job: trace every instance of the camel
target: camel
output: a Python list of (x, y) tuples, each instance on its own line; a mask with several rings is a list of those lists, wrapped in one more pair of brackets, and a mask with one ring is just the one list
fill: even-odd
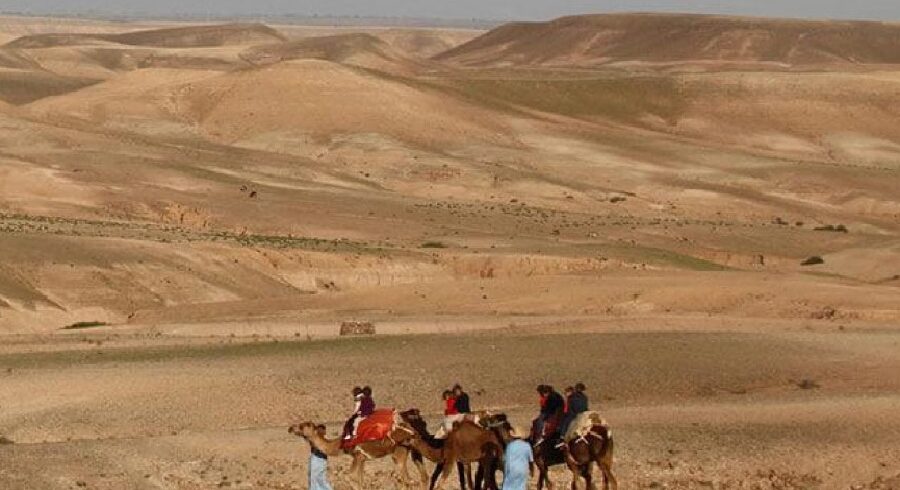
[[(445, 439), (438, 439), (427, 430), (427, 423), (422, 417), (420, 411), (416, 409), (410, 409), (400, 414), (402, 419), (418, 432), (418, 437), (410, 440), (409, 444), (413, 447), (427, 459), (437, 464), (431, 479), (430, 489), (433, 489), (444, 468), (444, 455)], [(484, 478), (488, 478), (488, 488), (497, 488), (495, 476), (496, 462), (490, 462), (480, 465), (475, 479), (473, 481), (470, 462), (457, 461), (457, 469), (459, 473), (460, 485), (461, 490), (472, 489), (480, 489)]]
[(565, 456), (567, 465), (573, 474), (572, 490), (577, 490), (577, 483), (580, 477), (585, 480), (586, 488), (590, 490), (594, 488), (591, 474), (592, 464), (596, 462), (602, 473), (604, 483), (603, 490), (618, 490), (617, 480), (612, 472), (614, 444), (611, 431), (606, 424), (593, 424), (589, 433), (563, 445), (562, 450)]
[[(535, 445), (536, 438), (532, 435), (531, 441), (534, 454), (534, 460), (539, 472), (538, 481), (538, 489), (543, 490), (544, 486), (551, 490), (553, 489), (553, 485), (549, 478), (549, 468), (556, 465), (566, 464), (566, 458), (562, 450), (556, 447), (547, 440), (542, 440)], [(511, 427), (505, 415), (502, 414), (483, 421), (487, 426), (491, 428), (504, 445), (509, 443), (512, 438), (510, 434)]]
[[(410, 448), (403, 444), (417, 433), (406, 424), (398, 424), (386, 439), (359, 444), (348, 451), (344, 449), (340, 438), (330, 440), (323, 437), (316, 431), (316, 424), (309, 422), (303, 422), (289, 427), (289, 433), (302, 437), (320, 451), (329, 456), (348, 455), (354, 459), (347, 473), (350, 484), (357, 490), (362, 490), (363, 486), (364, 465), (367, 460), (392, 456), (396, 470), (395, 474), (398, 484), (408, 487), (412, 485), (409, 479), (407, 464), (410, 452)], [(423, 463), (421, 454), (413, 450), (412, 458), (420, 473), (422, 487), (428, 483), (428, 476)]]
[[(494, 477), (498, 463), (502, 457), (503, 447), (502, 443), (492, 431), (488, 430), (473, 422), (467, 420), (457, 423), (442, 444), (433, 440), (424, 428), (424, 422), (417, 413), (404, 412), (404, 418), (418, 431), (414, 437), (407, 439), (407, 444), (427, 458), (438, 464), (429, 487), (432, 490), (440, 490), (445, 486), (454, 466), (460, 463), (467, 465), (480, 462), (479, 476), (474, 483), (471, 478), (471, 470), (467, 471), (469, 485), (476, 490), (480, 487), (482, 476), (487, 475), (486, 488), (495, 490), (499, 488)], [(464, 481), (461, 476), (461, 486), (465, 488)]]
[[(544, 486), (552, 490), (553, 486), (549, 479), (549, 467), (565, 463), (573, 474), (572, 490), (576, 490), (579, 479), (584, 479), (589, 490), (593, 489), (591, 472), (593, 463), (597, 463), (604, 479), (604, 490), (618, 490), (617, 481), (612, 472), (613, 454), (614, 446), (611, 431), (606, 424), (594, 424), (588, 434), (565, 444), (554, 445), (548, 440), (541, 440), (535, 444), (532, 436), (535, 463), (539, 470), (538, 490), (543, 490)], [(488, 426), (492, 428), (505, 445), (511, 438), (509, 432), (510, 426), (503, 415), (487, 421)]]

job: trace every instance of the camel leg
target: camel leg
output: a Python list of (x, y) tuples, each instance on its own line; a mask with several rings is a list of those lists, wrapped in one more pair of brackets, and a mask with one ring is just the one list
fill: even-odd
[(361, 490), (364, 488), (363, 485), (364, 467), (366, 459), (366, 456), (359, 455), (360, 462), (357, 469), (357, 488)]
[(572, 456), (570, 451), (566, 450), (564, 452), (565, 460), (565, 464), (567, 468), (570, 472), (572, 476), (572, 481), (570, 486), (571, 490), (578, 490), (578, 483), (580, 479), (580, 468), (579, 466)]
[(471, 463), (466, 463), (464, 464), (458, 464), (458, 470), (464, 470), (466, 475), (466, 480), (468, 483), (468, 489), (474, 489), (474, 483), (472, 473), (472, 467)]
[(407, 465), (408, 459), (408, 452), (405, 448), (397, 447), (391, 454), (394, 464), (395, 480), (401, 485), (408, 487), (411, 485), (409, 477)]
[(538, 490), (543, 490), (545, 484), (548, 490), (552, 490), (552, 484), (549, 479), (549, 467), (542, 463), (539, 468), (538, 486)]
[(582, 475), (585, 481), (585, 486), (586, 490), (595, 490), (592, 479), (592, 465), (593, 464), (589, 463), (584, 466)]
[(483, 471), (481, 471), (482, 479), (480, 482), (475, 482), (481, 486), (478, 490), (484, 489), (485, 490), (497, 490), (496, 474), (496, 468), (497, 460), (494, 458), (485, 462), (483, 466)]
[(496, 480), (496, 471), (498, 460), (498, 458), (492, 456), (483, 458), (479, 464), (476, 474), (474, 490), (498, 490), (498, 486)]
[(445, 459), (443, 466), (443, 470), (439, 480), (434, 488), (436, 490), (442, 490), (446, 485), (449, 478), (453, 472), (454, 468), (457, 462), (455, 455), (451, 455)]
[(394, 465), (391, 475), (396, 482), (400, 483), (404, 483), (403, 474), (401, 468), (403, 463), (400, 456), (399, 451), (396, 451), (390, 454), (393, 461)]
[(490, 490), (499, 490), (499, 486), (497, 482), (496, 474), (501, 462), (500, 457), (496, 457), (491, 459), (487, 472), (487, 488)]
[(609, 465), (605, 462), (599, 464), (603, 477), (603, 486), (604, 490), (618, 490), (618, 485), (617, 480), (613, 474), (611, 469)]
[(618, 490), (618, 485), (617, 480), (612, 472), (614, 443), (612, 438), (610, 438), (606, 447), (602, 454), (596, 461), (601, 471), (603, 478), (603, 485), (604, 490)]
[(428, 487), (429, 481), (429, 476), (426, 469), (424, 461), (419, 457), (413, 457), (413, 461), (416, 467), (419, 472), (421, 486), (424, 490), (424, 488)]
[(442, 473), (444, 467), (443, 463), (438, 462), (435, 467), (435, 469), (431, 477), (431, 481), (429, 486), (429, 490), (434, 490), (438, 479)]
[(346, 474), (348, 482), (353, 489), (357, 490), (362, 490), (362, 463), (365, 457), (358, 453), (355, 453), (353, 457), (352, 463)]

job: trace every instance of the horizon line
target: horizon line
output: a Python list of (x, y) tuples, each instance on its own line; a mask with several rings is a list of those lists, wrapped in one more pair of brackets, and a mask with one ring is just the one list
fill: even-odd
[[(390, 15), (366, 15), (354, 14), (342, 15), (322, 13), (303, 14), (299, 13), (209, 13), (191, 12), (163, 15), (144, 13), (116, 14), (92, 11), (54, 12), (49, 11), (37, 12), (13, 11), (0, 10), (0, 17), (45, 18), (57, 18), (121, 22), (132, 21), (168, 21), (189, 20), (222, 21), (242, 19), (275, 20), (295, 19), (328, 21), (341, 20), (345, 21), (368, 20), (432, 23), (436, 26), (470, 24), (484, 27), (519, 22), (548, 22), (559, 19), (586, 16), (609, 15), (672, 15), (773, 20), (784, 20), (818, 22), (869, 22), (889, 24), (900, 24), (900, 19), (850, 18), (824, 17), (804, 17), (765, 15), (658, 10), (654, 11), (604, 11), (562, 15), (543, 19), (515, 19), (481, 18)], [(337, 25), (353, 26), (353, 23)]]

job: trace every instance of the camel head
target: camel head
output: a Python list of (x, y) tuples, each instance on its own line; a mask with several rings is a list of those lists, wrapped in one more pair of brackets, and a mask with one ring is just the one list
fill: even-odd
[(411, 408), (405, 411), (401, 412), (400, 411), (400, 415), (403, 420), (418, 420), (422, 419), (420, 410), (415, 408)]
[(480, 414), (479, 422), (486, 428), (494, 428), (502, 426), (509, 423), (506, 413), (486, 411)]
[(409, 445), (414, 438), (422, 438), (422, 435), (414, 428), (407, 423), (400, 423), (395, 426), (393, 431), (390, 436), (397, 445)]
[(417, 409), (413, 408), (400, 413), (400, 416), (404, 423), (408, 425), (416, 431), (416, 435), (423, 436), (427, 435), (427, 423), (421, 415), (421, 412)]
[(495, 434), (507, 444), (512, 438), (513, 428), (505, 414), (498, 413), (496, 414), (491, 414), (485, 418), (481, 419), (481, 423), (484, 428), (494, 431)]
[(399, 446), (410, 448), (415, 448), (416, 444), (420, 444), (427, 445), (426, 441), (420, 434), (414, 433), (416, 434), (411, 434), (407, 437), (403, 438), (400, 440), (396, 441)]
[(312, 437), (316, 432), (316, 424), (309, 422), (303, 422), (296, 424), (289, 427), (288, 432), (295, 435), (308, 439)]

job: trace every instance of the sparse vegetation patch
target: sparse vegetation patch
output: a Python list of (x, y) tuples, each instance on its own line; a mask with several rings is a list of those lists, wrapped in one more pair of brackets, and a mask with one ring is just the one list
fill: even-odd
[(107, 323), (98, 321), (86, 321), (84, 322), (77, 322), (64, 327), (63, 326), (63, 330), (72, 330), (93, 328), (100, 327), (109, 325)]
[(440, 249), (447, 248), (446, 244), (442, 242), (438, 241), (427, 241), (423, 243), (422, 243), (420, 247), (421, 248), (425, 248)]
[(823, 258), (819, 256), (813, 256), (808, 258), (801, 262), (802, 267), (803, 266), (811, 266), (824, 264), (825, 262)]

